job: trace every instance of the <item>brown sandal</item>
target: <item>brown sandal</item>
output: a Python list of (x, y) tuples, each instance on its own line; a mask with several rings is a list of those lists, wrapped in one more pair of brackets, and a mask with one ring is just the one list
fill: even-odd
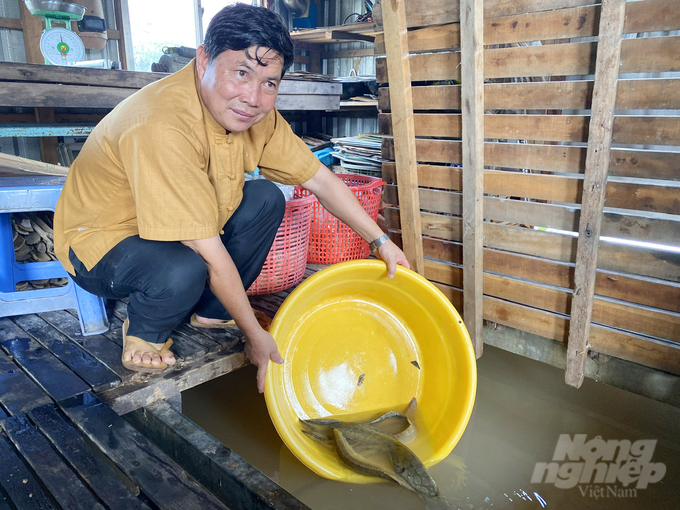
[(137, 344), (143, 346), (148, 350), (161, 356), (167, 352), (173, 343), (173, 339), (168, 339), (163, 345), (161, 349), (156, 348), (155, 346), (135, 336), (128, 336), (127, 332), (130, 320), (126, 319), (123, 324), (122, 330), (123, 344), (123, 351), (121, 357), (121, 361), (124, 367), (132, 371), (144, 373), (160, 373), (167, 369), (168, 364), (161, 360), (160, 365), (156, 366), (141, 361), (137, 363), (131, 360), (127, 362), (124, 358), (129, 343)]
[[(217, 329), (237, 329), (237, 325), (233, 319), (209, 324), (199, 322), (197, 318), (197, 314), (193, 313), (190, 319), (190, 325), (198, 328)], [(268, 331), (272, 321), (263, 311), (253, 309), (253, 312), (259, 324), (266, 331)]]

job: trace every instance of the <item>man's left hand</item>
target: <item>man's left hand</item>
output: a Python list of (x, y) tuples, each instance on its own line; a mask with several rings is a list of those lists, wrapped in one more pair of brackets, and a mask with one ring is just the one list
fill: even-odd
[(246, 336), (245, 353), (251, 363), (257, 366), (257, 387), (260, 394), (264, 391), (265, 382), (268, 366), (270, 360), (280, 364), (284, 362), (279, 352), (275, 341), (271, 335), (262, 329), (257, 332)]
[(396, 272), (396, 266), (400, 265), (410, 270), (410, 265), (403, 251), (393, 242), (390, 240), (383, 244), (376, 250), (375, 254), (387, 264), (388, 272), (388, 278), (392, 278)]

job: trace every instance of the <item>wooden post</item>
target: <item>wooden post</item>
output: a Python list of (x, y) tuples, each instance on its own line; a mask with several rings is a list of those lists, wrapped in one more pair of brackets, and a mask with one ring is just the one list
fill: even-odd
[(119, 57), (121, 62), (122, 69), (127, 70), (134, 70), (134, 65), (130, 66), (133, 53), (132, 50), (131, 36), (129, 20), (128, 0), (114, 0), (114, 9), (116, 21), (116, 27), (120, 34), (120, 38), (118, 42)]
[(405, 0), (391, 0), (383, 3), (382, 12), (385, 44), (390, 91), (392, 114), (392, 130), (394, 137), (396, 168), (402, 235), (403, 250), (413, 269), (422, 275), (424, 270), (421, 219), (420, 214), (413, 106), (411, 88), (411, 77), (406, 25)]
[[(42, 161), (53, 164), (59, 164), (61, 163), (57, 147), (58, 141), (58, 137), (39, 137), (39, 145)], [(33, 112), (38, 123), (52, 124), (56, 123), (54, 108), (45, 107), (45, 108), (36, 107)]]
[[(40, 50), (40, 39), (44, 28), (42, 18), (30, 14), (23, 1), (20, 2), (22, 29), (27, 63), (44, 64), (45, 60)], [(41, 137), (39, 140), (40, 153), (42, 161), (54, 164), (60, 163), (59, 155), (57, 149), (58, 138), (54, 137)], [(55, 123), (54, 108), (35, 108), (34, 111), (35, 118), (38, 123)]]
[(612, 136), (612, 130), (620, 60), (621, 38), (625, 15), (625, 0), (603, 0), (601, 12), (590, 125), (580, 218), (570, 322), (565, 379), (566, 383), (577, 388), (582, 385), (590, 330), (599, 243)]
[(30, 13), (25, 5), (24, 1), (20, 1), (21, 20), (26, 57), (27, 63), (44, 64), (45, 60), (40, 50), (39, 42), (44, 28), (42, 18), (34, 16)]
[(463, 282), (464, 320), (474, 346), (477, 359), (482, 355), (483, 347), (483, 241), (484, 237), (483, 214), (484, 170), (484, 71), (483, 48), (483, 0), (460, 0), (461, 53), (461, 83), (462, 127), (463, 197)]

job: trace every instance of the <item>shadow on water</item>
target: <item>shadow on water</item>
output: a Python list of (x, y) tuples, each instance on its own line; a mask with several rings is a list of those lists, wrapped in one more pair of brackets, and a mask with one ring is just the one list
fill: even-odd
[[(588, 379), (579, 390), (565, 386), (564, 371), (488, 346), (478, 364), (478, 392), (474, 410), (466, 431), (451, 455), (429, 470), (441, 493), (441, 499), (425, 500), (395, 484), (386, 482), (362, 485), (328, 481), (316, 475), (295, 458), (278, 436), (269, 417), (264, 400), (255, 387), (255, 369), (249, 366), (183, 393), (183, 413), (314, 510), (381, 508), (438, 510), (448, 508), (471, 509), (664, 509), (677, 508), (680, 500), (677, 483), (680, 466), (680, 410)], [(560, 453), (558, 444), (577, 444), (581, 437), (585, 446), (572, 449), (572, 458), (552, 459)], [(617, 473), (615, 460), (607, 460), (607, 450), (597, 446), (619, 446), (616, 453), (622, 461)], [(648, 487), (641, 488), (645, 466), (650, 467)], [(607, 473), (616, 478), (610, 483), (595, 483)], [(531, 483), (535, 470), (539, 471), (540, 483)], [(551, 469), (555, 470), (554, 479), (546, 481)]]

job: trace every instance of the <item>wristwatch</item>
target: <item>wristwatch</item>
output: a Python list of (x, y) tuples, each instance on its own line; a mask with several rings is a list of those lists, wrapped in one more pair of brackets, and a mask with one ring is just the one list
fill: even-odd
[(373, 252), (386, 242), (390, 240), (389, 236), (386, 233), (374, 240), (370, 243), (370, 247), (372, 253)]

